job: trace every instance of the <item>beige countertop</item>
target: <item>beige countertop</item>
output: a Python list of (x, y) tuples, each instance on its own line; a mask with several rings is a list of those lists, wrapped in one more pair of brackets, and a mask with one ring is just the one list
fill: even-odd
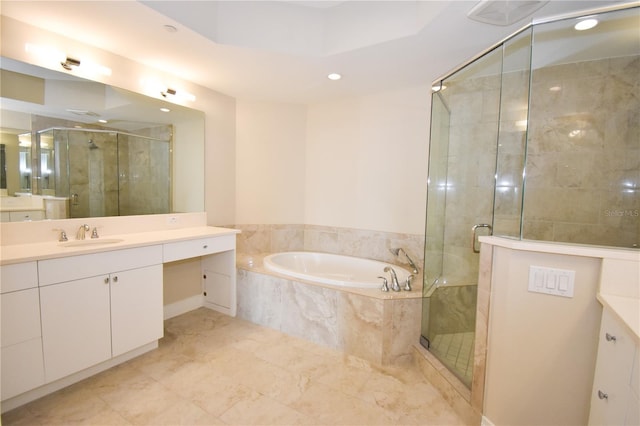
[(604, 307), (612, 311), (615, 316), (623, 323), (634, 336), (636, 340), (636, 343), (640, 343), (640, 299), (628, 297), (606, 294), (598, 294), (597, 298), (602, 303)]
[[(90, 241), (92, 244), (81, 246), (70, 246), (58, 241), (52, 241), (23, 244), (0, 245), (0, 265), (4, 265), (55, 258), (65, 257), (71, 255), (78, 255), (95, 253), (174, 242), (189, 240), (199, 238), (216, 237), (241, 233), (235, 229), (206, 226), (194, 227), (113, 235), (101, 235), (99, 239)], [(118, 242), (109, 243), (108, 240), (123, 240)], [(76, 241), (70, 235), (69, 242)], [(101, 238), (106, 243), (98, 243)], [(90, 240), (89, 235), (86, 240)]]

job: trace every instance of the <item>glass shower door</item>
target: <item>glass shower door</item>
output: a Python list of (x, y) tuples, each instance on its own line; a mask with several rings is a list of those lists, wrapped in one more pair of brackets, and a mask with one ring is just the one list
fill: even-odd
[(115, 216), (119, 215), (118, 198), (118, 153), (117, 138), (115, 133), (66, 130), (60, 130), (59, 133), (66, 133), (68, 156), (67, 164), (70, 205), (70, 217), (92, 217)]
[(443, 81), (440, 90), (432, 95), (432, 131), (430, 149), (425, 255), (425, 278), (423, 298), (422, 343), (451, 371), (470, 387), (472, 376), (476, 301), (479, 260), (476, 241), (472, 241), (474, 225), (478, 235), (486, 235), (493, 224), (493, 217), (502, 63), (502, 51), (498, 48)]

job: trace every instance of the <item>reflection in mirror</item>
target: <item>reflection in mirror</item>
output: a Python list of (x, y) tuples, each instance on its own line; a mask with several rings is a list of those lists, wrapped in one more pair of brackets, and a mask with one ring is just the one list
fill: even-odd
[[(2, 58), (2, 99), (0, 139), (1, 152), (0, 205), (2, 221), (93, 217), (204, 211), (204, 194), (193, 182), (204, 182), (204, 116), (202, 112), (73, 76)], [(171, 112), (162, 112), (160, 108), (169, 108)], [(191, 182), (187, 188), (183, 182)]]

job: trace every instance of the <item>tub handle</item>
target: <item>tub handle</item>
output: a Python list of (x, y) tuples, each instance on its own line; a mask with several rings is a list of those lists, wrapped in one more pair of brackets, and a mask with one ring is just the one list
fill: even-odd
[(389, 290), (387, 278), (382, 276), (379, 276), (377, 277), (383, 280), (382, 288), (381, 286), (381, 291), (386, 292), (390, 291)]
[(412, 289), (411, 284), (412, 280), (414, 277), (414, 275), (408, 275), (407, 279), (406, 280), (405, 285), (403, 289), (406, 291), (411, 291)]

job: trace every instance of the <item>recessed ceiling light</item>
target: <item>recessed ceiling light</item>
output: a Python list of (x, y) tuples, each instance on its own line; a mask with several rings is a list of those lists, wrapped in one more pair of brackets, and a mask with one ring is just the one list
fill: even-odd
[(162, 107), (164, 108), (160, 108), (160, 111), (165, 112), (170, 112), (170, 109), (168, 108)]
[(575, 24), (574, 28), (579, 31), (587, 30), (592, 28), (596, 26), (598, 24), (598, 20), (594, 18), (587, 18), (589, 19), (584, 19)]
[(333, 81), (336, 81), (341, 79), (342, 78), (341, 74), (337, 73), (331, 73), (326, 77), (329, 79)]

